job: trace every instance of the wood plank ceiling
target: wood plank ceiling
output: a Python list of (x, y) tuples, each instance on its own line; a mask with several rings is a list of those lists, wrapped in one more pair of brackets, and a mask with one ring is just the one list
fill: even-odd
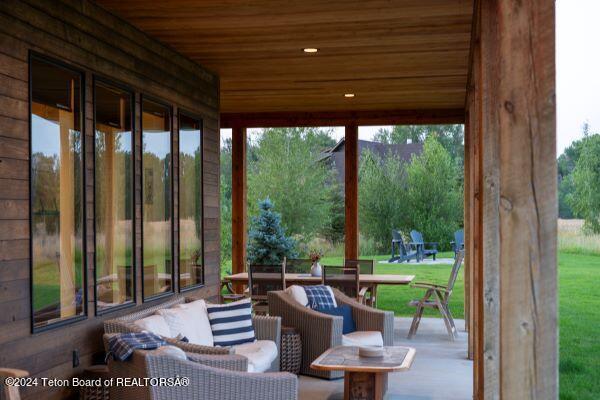
[[(289, 112), (436, 109), (463, 109), (465, 105), (473, 0), (284, 0), (172, 0), (168, 1), (126, 0), (96, 0), (103, 6), (174, 49), (219, 74), (221, 85), (221, 112), (229, 113), (285, 111)], [(319, 48), (316, 54), (308, 54), (302, 50), (308, 47)], [(344, 93), (353, 93), (356, 97), (346, 98)]]

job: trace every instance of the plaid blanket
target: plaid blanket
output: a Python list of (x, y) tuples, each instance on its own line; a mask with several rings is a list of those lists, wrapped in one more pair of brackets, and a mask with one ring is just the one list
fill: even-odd
[(166, 345), (166, 341), (162, 339), (158, 336), (149, 332), (141, 332), (139, 333), (124, 333), (115, 335), (109, 339), (109, 353), (107, 356), (108, 358), (111, 354), (116, 360), (123, 361), (129, 358), (135, 349), (155, 349), (160, 347)]
[(308, 306), (313, 309), (321, 308), (326, 309), (335, 307), (334, 299), (330, 290), (327, 286), (323, 285), (314, 285), (312, 286), (304, 286), (305, 291), (308, 299)]

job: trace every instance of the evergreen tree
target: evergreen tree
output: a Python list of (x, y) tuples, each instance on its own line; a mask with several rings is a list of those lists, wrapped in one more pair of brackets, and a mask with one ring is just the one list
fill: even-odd
[(273, 210), (273, 204), (268, 198), (259, 202), (259, 212), (258, 216), (252, 218), (247, 251), (248, 262), (251, 264), (257, 264), (268, 265), (281, 263), (284, 257), (295, 258), (296, 254), (294, 249), (295, 245), (295, 241), (291, 238), (286, 237), (284, 228), (281, 225), (281, 215)]

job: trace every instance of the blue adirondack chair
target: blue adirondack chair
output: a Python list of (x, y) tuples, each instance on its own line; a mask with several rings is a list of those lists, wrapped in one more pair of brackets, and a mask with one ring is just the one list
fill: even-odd
[(451, 242), (451, 245), (455, 254), (455, 260), (457, 256), (459, 251), (464, 249), (464, 230), (460, 229), (462, 230), (457, 230), (454, 234), (454, 241)]
[(433, 256), (433, 260), (436, 260), (436, 256), (438, 252), (437, 248), (438, 244), (437, 242), (425, 242), (422, 233), (415, 230), (411, 230), (410, 234), (412, 242), (409, 244), (417, 249), (418, 261), (421, 261), (427, 257)]
[(398, 262), (400, 263), (404, 261), (410, 262), (411, 258), (412, 259), (418, 260), (418, 255), (417, 250), (406, 246), (402, 237), (401, 233), (397, 230), (392, 230), (392, 255), (388, 262)]

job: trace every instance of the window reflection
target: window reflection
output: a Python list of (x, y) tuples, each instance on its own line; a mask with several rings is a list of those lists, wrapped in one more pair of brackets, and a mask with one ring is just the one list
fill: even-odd
[(179, 127), (179, 206), (180, 286), (183, 288), (203, 283), (203, 259), (202, 236), (202, 153), (201, 122), (180, 113)]
[(32, 57), (31, 62), (31, 180), (32, 290), (33, 328), (40, 328), (58, 321), (84, 315), (83, 254), (82, 234), (83, 228), (82, 142), (81, 129), (81, 74)]
[(130, 302), (134, 299), (133, 272), (133, 209), (132, 180), (133, 174), (132, 149), (131, 94), (100, 82), (95, 82), (95, 214), (96, 266), (96, 303), (98, 311), (103, 311), (113, 306)]
[(171, 173), (171, 117), (169, 108), (160, 104), (145, 99), (142, 104), (142, 154), (143, 238), (143, 274), (144, 294), (145, 298), (162, 293), (172, 291), (172, 236)]

